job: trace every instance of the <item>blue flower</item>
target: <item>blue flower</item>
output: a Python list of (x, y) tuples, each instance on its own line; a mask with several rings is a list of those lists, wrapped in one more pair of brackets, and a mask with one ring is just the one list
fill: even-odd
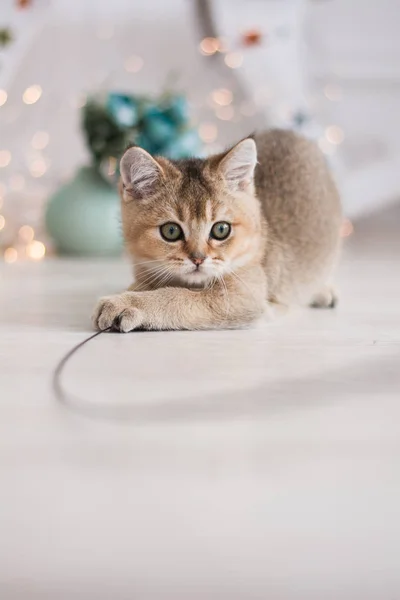
[(144, 124), (143, 131), (155, 146), (162, 146), (170, 142), (176, 136), (176, 127), (163, 115), (153, 113), (151, 116), (147, 115), (144, 120)]
[(187, 123), (189, 118), (188, 109), (188, 104), (186, 99), (184, 96), (180, 95), (171, 98), (170, 102), (166, 105), (165, 110), (165, 114), (177, 125), (183, 125)]
[(137, 106), (133, 98), (122, 94), (112, 93), (108, 95), (107, 108), (108, 111), (119, 126), (123, 128), (130, 128), (136, 125), (138, 121), (138, 113)]
[(134, 139), (134, 143), (144, 149), (151, 154), (156, 154), (157, 152), (157, 146), (152, 143), (152, 142), (144, 132), (141, 132), (136, 135)]
[(187, 130), (179, 135), (167, 145), (163, 148), (161, 153), (170, 159), (177, 160), (179, 159), (197, 155), (199, 151), (200, 144), (199, 143), (199, 138), (196, 130)]

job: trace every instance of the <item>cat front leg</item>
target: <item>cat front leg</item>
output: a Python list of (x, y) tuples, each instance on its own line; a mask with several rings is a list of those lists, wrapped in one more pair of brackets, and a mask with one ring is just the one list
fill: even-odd
[(119, 295), (102, 298), (96, 307), (93, 317), (93, 323), (96, 329), (102, 330), (110, 327), (121, 332), (127, 332), (141, 328), (150, 330), (211, 329), (241, 327), (253, 321), (262, 315), (266, 306), (264, 289), (262, 284), (250, 287), (233, 279), (226, 278), (223, 282), (219, 280), (211, 289), (192, 290), (185, 288), (167, 287), (145, 292), (125, 292)]

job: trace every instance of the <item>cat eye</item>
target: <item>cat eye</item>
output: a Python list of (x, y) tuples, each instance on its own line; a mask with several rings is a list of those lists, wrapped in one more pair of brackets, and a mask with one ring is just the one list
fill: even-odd
[(210, 237), (215, 239), (218, 240), (224, 240), (230, 235), (231, 231), (231, 225), (227, 222), (222, 221), (214, 224), (212, 228), (211, 227)]
[(166, 241), (173, 242), (183, 239), (183, 231), (181, 227), (176, 223), (170, 222), (166, 223), (160, 227), (160, 231), (161, 235)]

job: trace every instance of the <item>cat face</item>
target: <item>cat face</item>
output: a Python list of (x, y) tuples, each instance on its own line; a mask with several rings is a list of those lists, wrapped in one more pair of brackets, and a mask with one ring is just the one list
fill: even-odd
[(253, 139), (245, 139), (227, 153), (204, 160), (192, 159), (172, 162), (162, 158), (155, 159), (142, 149), (135, 146), (127, 150), (121, 161), (121, 185), (123, 229), (128, 249), (134, 260), (137, 278), (153, 285), (178, 284), (201, 287), (249, 263), (259, 261), (262, 250), (262, 228), (259, 203), (254, 195), (253, 174), (256, 163), (256, 147)]

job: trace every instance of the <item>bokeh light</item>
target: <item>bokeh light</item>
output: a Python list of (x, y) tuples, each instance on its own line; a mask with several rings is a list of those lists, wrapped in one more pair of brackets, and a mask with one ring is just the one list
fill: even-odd
[(228, 67), (233, 69), (238, 68), (243, 64), (243, 56), (241, 53), (237, 52), (231, 52), (225, 55), (224, 61), (225, 63)]
[(330, 83), (331, 84), (326, 84), (324, 88), (324, 93), (325, 97), (331, 101), (340, 101), (342, 97), (342, 90), (338, 85)]
[(325, 132), (326, 139), (332, 144), (338, 145), (342, 143), (344, 139), (344, 133), (343, 131), (340, 127), (333, 125), (328, 127), (327, 128)]
[(110, 156), (108, 159), (108, 167), (107, 172), (109, 176), (113, 176), (116, 172), (117, 166), (117, 159), (114, 157)]
[(125, 60), (124, 67), (127, 72), (134, 73), (140, 71), (143, 66), (144, 62), (142, 58), (141, 57), (136, 55), (132, 55)]
[(200, 52), (204, 55), (211, 55), (216, 53), (219, 49), (219, 40), (216, 38), (211, 37), (207, 37), (202, 40), (199, 46)]
[(325, 137), (322, 137), (318, 140), (318, 144), (322, 152), (326, 155), (331, 155), (335, 153), (336, 151), (336, 146), (330, 143)]
[(18, 174), (15, 174), (10, 177), (9, 184), (9, 186), (10, 190), (16, 192), (21, 191), (24, 189), (25, 185), (25, 179), (22, 175)]
[(33, 241), (35, 232), (33, 228), (32, 227), (28, 225), (24, 225), (19, 229), (18, 233), (19, 237), (23, 242), (27, 244)]
[(4, 252), (4, 261), (7, 263), (14, 263), (17, 259), (18, 257), (18, 253), (16, 249), (12, 247), (8, 247)]
[(232, 103), (233, 97), (233, 96), (232, 92), (228, 89), (224, 88), (219, 88), (221, 89), (217, 89), (212, 92), (211, 97), (214, 103), (221, 106), (226, 106)]
[(34, 240), (27, 246), (26, 250), (27, 256), (32, 259), (37, 260), (41, 260), (45, 255), (46, 250), (45, 245), (41, 242), (37, 240)]
[(6, 91), (2, 89), (0, 89), (0, 106), (3, 106), (7, 101), (8, 95)]
[(340, 234), (341, 237), (347, 237), (351, 235), (354, 231), (354, 227), (352, 222), (348, 219), (344, 219), (341, 227)]
[(45, 131), (37, 131), (34, 135), (31, 142), (32, 147), (37, 150), (42, 150), (48, 145), (50, 137), (48, 133)]
[(219, 119), (224, 120), (230, 120), (233, 118), (234, 114), (234, 110), (232, 106), (221, 106), (216, 109), (216, 115)]
[(30, 174), (31, 172), (32, 177), (39, 178), (41, 177), (46, 173), (47, 169), (47, 165), (45, 161), (41, 158), (37, 158), (30, 163), (29, 168)]
[(32, 104), (36, 103), (40, 98), (42, 94), (42, 90), (41, 86), (36, 84), (29, 87), (24, 91), (23, 95), (23, 99), (24, 103), (29, 105)]
[(202, 141), (206, 143), (213, 143), (216, 139), (218, 134), (218, 130), (216, 125), (212, 123), (205, 122), (200, 124), (198, 130), (199, 136)]
[(0, 150), (0, 168), (3, 168), (9, 165), (11, 161), (11, 153), (7, 150)]

